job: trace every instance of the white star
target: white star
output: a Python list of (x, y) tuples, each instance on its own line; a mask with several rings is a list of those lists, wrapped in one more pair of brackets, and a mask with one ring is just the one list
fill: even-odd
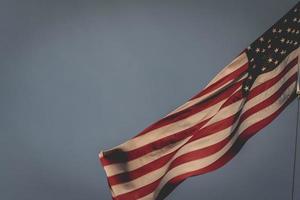
[(282, 54), (282, 55), (286, 53), (283, 49), (280, 54)]
[(287, 32), (291, 32), (291, 28), (289, 28), (288, 27)]
[(264, 40), (264, 38), (262, 37), (259, 39), (262, 43)]
[(278, 63), (277, 59), (274, 63), (275, 63), (276, 66)]
[(272, 32), (275, 33), (277, 32), (276, 28), (273, 28)]
[(249, 76), (248, 79), (251, 80), (252, 80), (252, 76)]
[(266, 69), (266, 67), (264, 67), (260, 70), (265, 71)]
[(273, 51), (276, 53), (280, 50), (277, 48)]
[(250, 89), (248, 88), (250, 87), (246, 86), (244, 87), (245, 91), (248, 91)]
[(283, 43), (284, 41), (285, 43), (285, 38), (282, 38), (280, 41)]
[(278, 33), (281, 33), (282, 31), (282, 29), (280, 29), (279, 28)]
[(257, 53), (261, 51), (260, 50), (259, 48), (255, 48), (257, 49), (255, 50)]
[(268, 61), (270, 63), (274, 60), (271, 58), (269, 58)]

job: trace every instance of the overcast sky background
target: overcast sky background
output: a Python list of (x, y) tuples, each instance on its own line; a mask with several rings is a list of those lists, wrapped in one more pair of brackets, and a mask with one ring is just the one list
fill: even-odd
[[(30, 0), (1, 0), (0, 6), (0, 200), (111, 200), (104, 172), (98, 161), (98, 151), (116, 146), (134, 136), (148, 125), (171, 111), (199, 91), (226, 65), (295, 4), (297, 0), (229, 0), (141, 1), (124, 1)], [(296, 119), (296, 102), (293, 102), (274, 122), (249, 141), (235, 158), (224, 167), (212, 173), (192, 178), (180, 185), (167, 199), (173, 200), (191, 199), (216, 200), (287, 200), (291, 198), (292, 166)], [(296, 193), (300, 199), (300, 157), (298, 163)]]

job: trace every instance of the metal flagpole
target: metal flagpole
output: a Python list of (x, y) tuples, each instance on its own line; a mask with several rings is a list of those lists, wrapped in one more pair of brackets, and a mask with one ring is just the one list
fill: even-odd
[(293, 167), (293, 171), (292, 188), (292, 200), (296, 199), (295, 198), (295, 179), (296, 173), (297, 155), (297, 148), (298, 138), (299, 120), (299, 113), (300, 91), (300, 65), (298, 62), (298, 70), (297, 87), (296, 91), (297, 97), (297, 113), (296, 130), (295, 142), (294, 149), (294, 154)]

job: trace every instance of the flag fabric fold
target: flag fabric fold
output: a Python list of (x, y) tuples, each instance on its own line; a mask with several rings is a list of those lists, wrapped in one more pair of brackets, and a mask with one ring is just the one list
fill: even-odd
[(300, 51), (299, 47), (300, 37), (300, 2), (293, 8), (287, 14), (256, 40), (219, 73), (204, 89), (181, 106), (141, 132), (137, 136), (114, 148), (106, 151), (100, 152), (99, 157), (106, 173), (113, 200), (162, 200), (179, 184), (189, 177), (207, 173), (220, 168), (236, 155), (247, 140), (275, 119), (287, 105), (295, 99), (296, 93), (297, 76)]

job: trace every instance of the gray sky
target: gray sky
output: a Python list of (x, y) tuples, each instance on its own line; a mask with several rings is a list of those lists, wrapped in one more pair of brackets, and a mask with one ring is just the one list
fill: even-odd
[[(295, 4), (297, 0), (256, 0), (158, 1), (114, 1), (26, 0), (2, 0), (0, 4), (0, 77), (0, 199), (11, 200), (110, 200), (110, 195), (104, 172), (97, 158), (98, 151), (116, 146), (134, 136), (149, 124), (157, 120), (184, 102), (199, 91), (218, 72)], [(212, 173), (192, 178), (180, 185), (167, 199), (173, 200), (192, 199), (217, 200), (254, 200), (282, 200), (290, 199), (291, 190), (292, 164), (296, 117), (296, 102), (293, 102), (274, 122), (249, 141), (232, 161), (224, 167)], [(300, 157), (298, 163), (296, 198), (300, 198)]]

